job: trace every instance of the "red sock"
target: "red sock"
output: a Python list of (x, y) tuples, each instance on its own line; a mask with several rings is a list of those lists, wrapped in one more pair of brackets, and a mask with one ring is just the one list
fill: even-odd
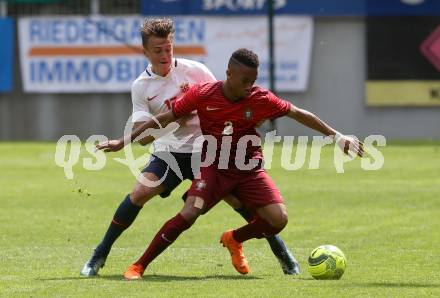
[(155, 236), (150, 244), (142, 256), (134, 263), (141, 265), (145, 268), (160, 254), (170, 245), (177, 239), (180, 234), (191, 226), (183, 217), (179, 212), (175, 217), (166, 222)]
[(270, 225), (265, 221), (259, 217), (252, 221), (252, 222), (233, 231), (233, 237), (236, 241), (241, 242), (254, 238), (258, 238), (258, 239), (277, 234), (283, 229), (275, 228)]

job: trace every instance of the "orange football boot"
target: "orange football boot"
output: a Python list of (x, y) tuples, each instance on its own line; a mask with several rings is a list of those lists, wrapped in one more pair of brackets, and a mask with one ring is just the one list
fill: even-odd
[(247, 261), (243, 253), (243, 248), (242, 243), (238, 242), (233, 238), (233, 234), (232, 230), (228, 230), (222, 234), (220, 241), (223, 245), (225, 247), (229, 250), (231, 256), (231, 260), (233, 265), (238, 272), (244, 275), (249, 272), (249, 266)]
[(125, 279), (128, 280), (138, 280), (142, 279), (142, 276), (144, 272), (145, 268), (138, 264), (131, 264), (127, 269), (124, 274)]

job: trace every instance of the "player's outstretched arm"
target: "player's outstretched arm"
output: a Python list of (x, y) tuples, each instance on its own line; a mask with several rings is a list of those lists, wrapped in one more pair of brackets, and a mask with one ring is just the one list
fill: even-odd
[[(139, 139), (138, 143), (143, 146), (145, 146), (149, 144), (155, 140), (154, 136), (150, 135), (146, 136), (141, 139)], [(132, 132), (144, 123), (145, 122), (135, 122), (133, 125)]]
[(310, 128), (320, 132), (325, 135), (334, 137), (338, 145), (344, 153), (350, 155), (350, 151), (351, 151), (361, 157), (362, 157), (364, 152), (362, 143), (358, 139), (351, 137), (343, 135), (331, 127), (314, 114), (306, 110), (297, 107), (291, 104), (290, 110), (286, 116), (293, 119)]
[[(171, 110), (164, 113), (157, 115), (155, 120), (150, 120), (143, 122), (133, 129), (131, 134), (127, 135), (115, 140), (111, 140), (97, 144), (96, 148), (105, 152), (115, 152), (120, 150), (127, 144), (132, 142), (140, 135), (145, 131), (158, 128), (158, 122), (162, 127), (166, 127), (170, 123), (176, 120), (176, 118)], [(149, 134), (154, 136), (154, 133)]]

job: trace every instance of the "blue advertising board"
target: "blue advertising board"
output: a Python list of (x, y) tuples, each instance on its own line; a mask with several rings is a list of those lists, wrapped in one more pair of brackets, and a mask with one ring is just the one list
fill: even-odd
[[(354, 16), (374, 15), (375, 16), (398, 15), (440, 15), (440, 0), (273, 0), (274, 9), (276, 14), (309, 15)], [(189, 1), (185, 0), (141, 0), (141, 13), (145, 15), (256, 15), (262, 15), (267, 13), (269, 0), (193, 0)]]
[(13, 79), (13, 22), (11, 18), (0, 18), (0, 37), (2, 41), (2, 45), (0, 48), (0, 92), (8, 92), (12, 91)]

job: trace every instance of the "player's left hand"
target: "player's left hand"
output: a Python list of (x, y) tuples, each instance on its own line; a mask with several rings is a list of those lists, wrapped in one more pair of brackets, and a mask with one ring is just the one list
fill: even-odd
[(97, 144), (96, 147), (97, 150), (101, 150), (105, 152), (116, 152), (120, 150), (124, 147), (124, 140), (119, 139), (117, 140), (110, 140)]
[(343, 152), (353, 158), (352, 153), (360, 157), (363, 157), (364, 153), (363, 143), (361, 142), (355, 137), (343, 135), (340, 135), (340, 136), (336, 138), (336, 142), (339, 147)]

